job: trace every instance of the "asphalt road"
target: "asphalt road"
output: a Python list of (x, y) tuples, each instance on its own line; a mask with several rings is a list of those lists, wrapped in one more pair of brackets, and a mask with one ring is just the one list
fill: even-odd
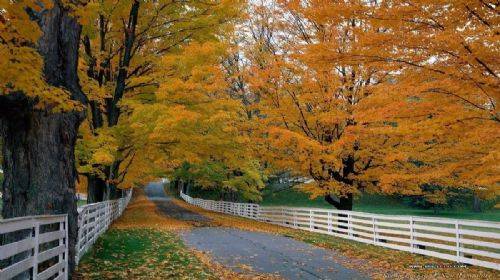
[(167, 196), (164, 191), (162, 183), (151, 183), (145, 188), (145, 192), (149, 199), (153, 201), (157, 206), (160, 211), (167, 216), (176, 219), (180, 220), (187, 221), (196, 226), (208, 226), (210, 221), (207, 217), (191, 211), (172, 202), (170, 197)]
[(338, 279), (342, 280), (353, 279), (370, 279), (366, 275), (341, 265), (339, 261), (342, 256), (337, 255), (335, 251), (321, 248), (283, 236), (257, 232), (247, 231), (232, 228), (216, 227), (208, 227), (210, 219), (171, 202), (164, 192), (160, 183), (151, 183), (146, 189), (146, 193), (157, 205), (164, 214), (177, 219), (194, 222), (199, 226), (191, 230), (181, 233), (181, 237), (186, 245), (200, 251), (208, 252), (215, 261), (234, 271), (244, 273), (261, 273), (276, 274), (286, 279)]

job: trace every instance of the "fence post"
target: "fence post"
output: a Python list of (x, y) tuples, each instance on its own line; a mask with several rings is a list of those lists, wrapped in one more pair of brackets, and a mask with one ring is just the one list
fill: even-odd
[[(69, 229), (68, 220), (68, 216), (66, 215), (64, 223), (65, 231), (65, 270), (64, 268), (65, 274), (65, 279), (68, 279), (69, 275), (69, 244), (68, 233)], [(78, 250), (75, 250), (75, 255), (78, 256)], [(77, 242), (78, 245), (79, 241), (79, 239)]]
[(327, 230), (330, 234), (332, 231), (332, 214), (329, 210), (327, 213), (328, 213), (327, 222)]
[(75, 264), (78, 265), (79, 259), (79, 251), (81, 240), (82, 230), (81, 215), (83, 214), (85, 210), (84, 210), (80, 213), (79, 214), (77, 220), (78, 227), (77, 232), (77, 236), (75, 252)]
[[(64, 260), (63, 256), (65, 253), (65, 252), (58, 254), (58, 263), (64, 262)], [(64, 245), (64, 237), (58, 239), (58, 246)], [(65, 221), (61, 222), (59, 222), (59, 230), (61, 230), (65, 227), (64, 226)], [(65, 232), (67, 232), (66, 229)], [(65, 247), (67, 247), (66, 245)]]
[(415, 246), (414, 227), (413, 229), (414, 223), (413, 218), (411, 215), (409, 219), (410, 233), (410, 248), (412, 253), (416, 252), (415, 251)]
[(309, 225), (311, 230), (314, 229), (313, 220), (312, 213), (314, 212), (311, 210), (309, 210)]
[(460, 229), (459, 221), (457, 219), (455, 222), (456, 240), (456, 262), (458, 262), (460, 263), (462, 256), (463, 258), (463, 254), (461, 251), (461, 241), (460, 243), (461, 236), (459, 231)]
[(375, 217), (372, 217), (373, 229), (373, 243), (375, 244), (377, 243), (378, 231), (377, 232), (378, 227), (376, 223), (377, 221)]
[(39, 237), (40, 223), (37, 221), (35, 221), (34, 226), (34, 246), (33, 265), (33, 279), (38, 279), (38, 264), (39, 244)]
[[(63, 266), (64, 271), (65, 279), (67, 279), (68, 258), (68, 240), (64, 237), (59, 238), (59, 246), (64, 245), (65, 249), (64, 252), (58, 255), (58, 262), (60, 263), (64, 263), (64, 268)], [(64, 230), (65, 234), (69, 233), (68, 232), (67, 223), (67, 217), (66, 215), (63, 221), (59, 223), (59, 231)]]
[(352, 238), (353, 235), (351, 223), (352, 223), (351, 218), (351, 214), (349, 213), (347, 213), (348, 230), (348, 236), (351, 236)]
[(294, 228), (295, 228), (299, 227), (297, 225), (297, 220), (296, 209), (291, 210), (293, 211), (293, 224)]
[(112, 219), (111, 214), (111, 209), (108, 205), (108, 207), (106, 207), (106, 218), (108, 226), (110, 224), (111, 224)]

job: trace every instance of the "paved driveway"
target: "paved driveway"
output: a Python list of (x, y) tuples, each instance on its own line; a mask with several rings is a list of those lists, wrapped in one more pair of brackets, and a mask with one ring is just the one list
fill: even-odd
[(356, 270), (347, 268), (340, 264), (339, 258), (343, 258), (334, 251), (321, 248), (283, 236), (257, 232), (247, 231), (232, 228), (216, 227), (210, 227), (210, 219), (204, 216), (184, 208), (174, 203), (165, 195), (162, 185), (158, 183), (151, 183), (146, 189), (146, 193), (157, 205), (160, 210), (166, 215), (176, 219), (194, 222), (198, 227), (182, 233), (181, 237), (186, 245), (200, 251), (209, 252), (213, 259), (225, 266), (237, 272), (246, 273), (250, 272), (276, 274), (286, 279), (337, 279), (341, 280), (356, 279), (370, 279)]

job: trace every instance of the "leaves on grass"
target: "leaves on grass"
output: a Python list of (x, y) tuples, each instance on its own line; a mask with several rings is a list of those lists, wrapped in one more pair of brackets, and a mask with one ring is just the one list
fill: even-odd
[(144, 229), (111, 229), (98, 240), (94, 247), (83, 259), (78, 268), (77, 279), (216, 279), (208, 267), (198, 260), (196, 256), (184, 247), (176, 234), (162, 230)]

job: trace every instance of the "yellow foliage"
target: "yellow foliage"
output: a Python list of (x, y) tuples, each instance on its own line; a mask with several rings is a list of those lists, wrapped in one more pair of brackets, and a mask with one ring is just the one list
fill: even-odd
[(40, 12), (43, 9), (50, 9), (53, 5), (53, 1), (45, 0), (38, 1), (32, 0), (18, 1), (0, 0), (0, 58), (0, 95), (4, 95), (17, 94), (21, 93), (31, 100), (37, 109), (49, 109), (53, 111), (67, 111), (79, 106), (78, 103), (70, 99), (70, 93), (66, 90), (59, 87), (51, 86), (46, 82), (42, 72), (43, 64), (43, 60), (36, 50), (36, 46), (38, 39), (41, 35), (41, 31), (36, 21), (31, 20), (27, 10), (31, 10)]

